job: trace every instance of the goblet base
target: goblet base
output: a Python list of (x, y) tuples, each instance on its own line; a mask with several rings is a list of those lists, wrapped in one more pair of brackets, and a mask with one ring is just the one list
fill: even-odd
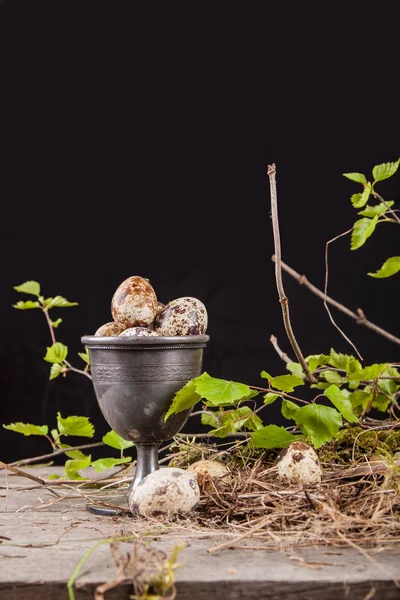
[(136, 460), (135, 476), (125, 493), (122, 493), (110, 500), (110, 504), (118, 504), (118, 508), (103, 507), (93, 503), (86, 505), (87, 510), (93, 514), (104, 516), (132, 516), (129, 506), (129, 497), (133, 489), (149, 474), (159, 469), (158, 454), (160, 443), (136, 443), (136, 451), (137, 455)]

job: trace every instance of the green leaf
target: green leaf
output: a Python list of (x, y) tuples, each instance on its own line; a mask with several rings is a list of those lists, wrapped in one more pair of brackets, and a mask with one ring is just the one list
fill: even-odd
[(58, 295), (54, 297), (50, 297), (44, 300), (44, 302), (45, 306), (49, 309), (55, 307), (67, 307), (76, 306), (79, 304), (76, 302), (70, 302), (66, 299), (63, 297)]
[(50, 372), (50, 380), (54, 379), (59, 376), (62, 369), (62, 365), (57, 363), (53, 363), (55, 364), (52, 364)]
[(385, 163), (378, 165), (374, 166), (372, 173), (373, 174), (374, 182), (382, 181), (394, 175), (398, 169), (400, 162), (400, 158), (396, 162), (390, 163)]
[(45, 436), (48, 434), (48, 426), (44, 425), (40, 426), (28, 423), (16, 422), (8, 425), (3, 425), (3, 428), (20, 433), (26, 436), (34, 435), (38, 435)]
[(374, 399), (372, 404), (372, 408), (382, 412), (386, 412), (391, 402), (390, 398), (382, 394), (378, 394)]
[(290, 434), (285, 428), (274, 425), (269, 425), (252, 433), (250, 443), (251, 446), (257, 448), (273, 449), (278, 448), (284, 448), (294, 441), (301, 439), (301, 436)]
[(47, 347), (47, 351), (44, 360), (51, 363), (62, 364), (66, 358), (68, 354), (68, 347), (59, 342), (55, 342), (51, 347)]
[(91, 463), (91, 467), (92, 467), (97, 471), (101, 471), (112, 468), (118, 465), (128, 463), (132, 461), (132, 457), (128, 456), (129, 457), (118, 458), (120, 459), (112, 458), (101, 458), (96, 460)]
[[(398, 387), (394, 380), (388, 379), (384, 379), (380, 378), (379, 381), (378, 385), (379, 389), (387, 394), (391, 395), (395, 393), (397, 391)], [(382, 373), (382, 377), (385, 377), (390, 376), (389, 375), (386, 370)]]
[(328, 364), (339, 369), (346, 371), (348, 375), (349, 375), (361, 368), (361, 364), (354, 356), (338, 353), (332, 348), (331, 349)]
[(196, 390), (199, 395), (206, 400), (213, 406), (230, 405), (250, 398), (257, 394), (246, 385), (241, 383), (215, 378), (208, 375), (196, 381)]
[(268, 392), (270, 393), (265, 394), (264, 397), (264, 404), (268, 405), (273, 403), (278, 397), (279, 399), (279, 395), (274, 393)]
[(330, 383), (341, 384), (344, 382), (345, 378), (340, 375), (341, 374), (336, 371), (330, 370), (328, 370), (321, 373), (321, 377), (324, 377), (326, 381)]
[(53, 473), (51, 474), (46, 478), (49, 480), (50, 480), (63, 479), (61, 478), (63, 477), (58, 474)]
[(62, 319), (60, 318), (56, 319), (58, 320), (52, 321), (51, 322), (51, 323), (53, 327), (53, 328), (57, 328), (62, 322)]
[(362, 196), (362, 193), (356, 193), (351, 196), (351, 202), (353, 206), (354, 207), (358, 207), (360, 201)]
[(237, 409), (225, 412), (221, 419), (220, 427), (209, 432), (216, 437), (225, 437), (230, 434), (237, 432), (245, 426), (249, 429), (253, 429), (256, 430), (262, 427), (262, 420), (256, 415), (253, 412), (248, 406), (244, 406)]
[(366, 184), (367, 182), (365, 175), (357, 172), (353, 172), (349, 173), (343, 173), (342, 175), (347, 178), (355, 182), (360, 183)]
[(351, 201), (354, 208), (361, 208), (366, 205), (370, 196), (371, 192), (371, 184), (369, 183), (367, 184), (366, 184), (362, 193), (360, 194), (353, 194), (351, 198)]
[(400, 269), (400, 256), (395, 256), (390, 258), (385, 261), (380, 269), (374, 273), (368, 273), (369, 276), (377, 278), (384, 278), (389, 277), (397, 273)]
[(17, 292), (29, 294), (39, 297), (40, 293), (40, 285), (38, 282), (34, 281), (27, 281), (17, 286), (14, 286), (14, 288)]
[(262, 421), (260, 417), (256, 414), (254, 414), (246, 421), (245, 425), (246, 429), (251, 429), (249, 430), (255, 431), (260, 429), (264, 426)]
[(315, 355), (310, 355), (305, 358), (306, 362), (308, 363), (309, 369), (312, 373), (317, 367), (324, 365), (328, 364), (328, 363), (330, 356), (325, 354), (313, 354)]
[(352, 372), (351, 377), (352, 380), (363, 381), (374, 380), (380, 377), (388, 366), (386, 363), (377, 363), (372, 365), (371, 365), (361, 369), (361, 368), (356, 371)]
[(390, 207), (394, 204), (394, 201), (386, 201), (386, 206), (383, 202), (373, 206), (369, 206), (367, 205), (364, 210), (359, 212), (358, 214), (365, 217), (371, 218), (375, 216), (380, 216), (386, 212), (387, 210), (387, 206)]
[(332, 385), (327, 389), (325, 390), (324, 394), (334, 405), (348, 422), (356, 422), (359, 420), (353, 412), (351, 401), (344, 394), (336, 385)]
[(67, 479), (75, 480), (79, 480), (84, 479), (79, 473), (79, 471), (90, 466), (91, 462), (91, 455), (85, 457), (85, 459), (75, 459), (67, 460), (65, 464), (65, 475)]
[(55, 440), (59, 438), (59, 434), (58, 430), (54, 428), (54, 429), (51, 430), (51, 435), (53, 438), (53, 440)]
[(270, 385), (276, 389), (287, 392), (291, 392), (294, 391), (294, 388), (301, 385), (305, 385), (303, 379), (294, 375), (281, 375), (283, 376), (278, 376), (271, 379)]
[(90, 421), (88, 417), (80, 416), (70, 416), (63, 419), (59, 411), (57, 417), (57, 422), (59, 431), (61, 435), (72, 436), (87, 437), (91, 438), (94, 434), (94, 426)]
[(367, 392), (358, 390), (350, 394), (349, 399), (353, 408), (361, 407), (363, 411), (372, 399), (374, 394), (371, 392)]
[(351, 237), (351, 250), (355, 250), (361, 247), (372, 234), (375, 229), (376, 225), (378, 221), (378, 216), (376, 216), (372, 219), (364, 218), (360, 219), (355, 222)]
[(302, 407), (298, 409), (295, 415), (295, 422), (302, 430), (304, 434), (308, 437), (315, 448), (319, 448), (324, 444), (332, 440), (334, 436), (338, 433), (339, 429), (342, 424), (342, 419), (340, 414), (336, 409), (322, 405), (313, 403)]
[(310, 388), (316, 389), (323, 390), (327, 389), (330, 385), (330, 383), (329, 382), (325, 382), (321, 381), (313, 385), (312, 383), (310, 386)]
[(12, 307), (17, 309), (20, 310), (25, 310), (29, 309), (40, 308), (40, 303), (37, 301), (18, 301), (17, 303), (12, 305)]
[(272, 377), (269, 373), (264, 370), (260, 373), (261, 377), (268, 380), (268, 381), (272, 379)]
[(299, 408), (299, 406), (290, 400), (284, 399), (282, 403), (281, 411), (283, 416), (287, 419), (291, 420), (294, 419), (296, 413)]
[(119, 450), (124, 450), (133, 446), (135, 444), (132, 442), (124, 439), (117, 433), (113, 430), (108, 431), (102, 438), (103, 443), (109, 446)]
[[(74, 459), (83, 460), (87, 458), (88, 457), (84, 453), (79, 450), (69, 450), (71, 451), (65, 453), (68, 458)], [(57, 443), (57, 447), (61, 449), (65, 449), (70, 447), (70, 445), (66, 444)]]
[(87, 364), (90, 365), (90, 359), (89, 354), (87, 348), (86, 350), (83, 354), (82, 352), (78, 352), (78, 354), (83, 361)]
[(192, 408), (195, 404), (201, 400), (201, 396), (196, 390), (197, 380), (202, 377), (205, 376), (209, 377), (207, 373), (204, 373), (198, 377), (191, 380), (182, 388), (176, 393), (174, 397), (167, 413), (164, 419), (165, 422), (170, 415), (181, 412), (188, 409)]
[(291, 362), (286, 364), (286, 368), (294, 375), (302, 379), (305, 377), (304, 372), (303, 372), (301, 364), (296, 362)]
[(208, 425), (214, 428), (218, 428), (219, 426), (219, 422), (215, 414), (211, 413), (212, 412), (208, 412), (206, 413), (202, 413), (201, 416), (201, 423), (204, 425)]

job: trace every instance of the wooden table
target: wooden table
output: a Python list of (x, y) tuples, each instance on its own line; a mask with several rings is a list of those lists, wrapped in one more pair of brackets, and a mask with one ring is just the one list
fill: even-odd
[[(225, 548), (209, 553), (209, 549), (219, 543), (227, 541), (228, 537), (211, 535), (206, 531), (196, 532), (178, 531), (149, 524), (145, 538), (153, 549), (162, 549), (167, 553), (181, 540), (186, 546), (178, 556), (182, 565), (176, 571), (177, 599), (207, 600), (211, 598), (234, 599), (304, 600), (349, 598), (353, 600), (400, 599), (400, 587), (396, 587), (395, 580), (400, 580), (400, 548), (377, 553), (370, 551), (370, 559), (354, 548), (312, 547), (281, 551), (253, 550), (256, 540), (246, 539), (241, 543), (251, 547), (238, 549)], [(134, 535), (136, 520), (128, 516), (104, 517), (88, 513), (85, 499), (73, 497), (49, 504), (55, 497), (35, 482), (2, 470), (0, 476), (0, 600), (68, 599), (67, 583), (83, 556), (102, 540), (121, 535)], [(73, 588), (76, 600), (93, 598), (97, 586), (115, 578), (116, 570), (108, 543), (103, 543), (96, 548), (79, 571)], [(104, 595), (105, 600), (128, 599), (133, 590), (131, 577), (126, 579)], [(26, 468), (25, 472), (44, 478), (61, 469), (53, 467)], [(133, 544), (132, 540), (119, 543), (122, 553), (132, 552)]]

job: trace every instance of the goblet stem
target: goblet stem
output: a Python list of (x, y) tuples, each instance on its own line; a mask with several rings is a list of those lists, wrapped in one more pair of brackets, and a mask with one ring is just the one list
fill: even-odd
[(158, 452), (160, 444), (156, 443), (146, 444), (136, 443), (137, 460), (136, 465), (135, 476), (128, 489), (128, 494), (149, 474), (154, 471), (158, 470), (159, 466), (158, 459)]

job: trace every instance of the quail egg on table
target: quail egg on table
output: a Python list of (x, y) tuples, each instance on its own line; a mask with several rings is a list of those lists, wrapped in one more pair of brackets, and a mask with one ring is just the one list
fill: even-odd
[(157, 336), (157, 334), (152, 330), (148, 328), (144, 327), (134, 327), (126, 329), (118, 336), (121, 337), (134, 337)]
[(107, 337), (114, 336), (118, 336), (124, 331), (125, 327), (121, 324), (111, 321), (113, 322), (108, 322), (100, 326), (97, 330), (94, 335), (97, 336), (103, 336)]
[(138, 326), (143, 327), (149, 326), (154, 320), (158, 311), (158, 302), (156, 294), (149, 281), (145, 278), (138, 276), (131, 276), (124, 280), (117, 288), (112, 298), (111, 307), (111, 311), (113, 320), (125, 327), (124, 329)]
[(170, 518), (176, 515), (185, 515), (193, 509), (200, 499), (200, 490), (195, 476), (183, 469), (171, 467), (165, 467), (157, 470), (149, 474), (134, 487), (129, 498), (129, 506), (133, 515), (138, 515), (150, 518), (163, 519)]
[(318, 457), (314, 449), (305, 443), (296, 441), (291, 443), (284, 449), (280, 453), (273, 464), (277, 469), (278, 478), (289, 483), (300, 483), (305, 485), (320, 482), (322, 478), (322, 472)]
[(206, 333), (208, 322), (208, 317), (205, 305), (199, 299), (192, 297), (182, 297), (171, 301), (157, 315), (152, 326), (155, 332), (161, 336), (173, 336), (200, 335)]

